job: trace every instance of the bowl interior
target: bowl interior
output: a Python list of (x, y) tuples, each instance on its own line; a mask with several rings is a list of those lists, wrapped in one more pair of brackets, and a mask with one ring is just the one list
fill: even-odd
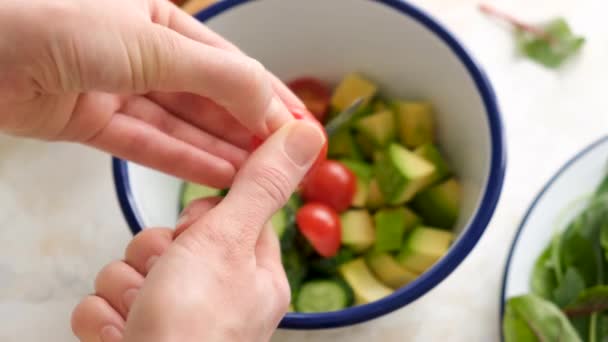
[(510, 257), (506, 267), (503, 288), (503, 299), (530, 292), (530, 277), (536, 260), (553, 236), (557, 229), (561, 230), (583, 208), (579, 205), (572, 205), (576, 202), (584, 205), (584, 202), (577, 201), (593, 193), (608, 171), (608, 137), (605, 137), (579, 153), (571, 160), (551, 179), (532, 204), (519, 229), (511, 251)]
[[(478, 207), (488, 179), (492, 144), (486, 110), (476, 84), (454, 51), (419, 21), (380, 2), (365, 0), (335, 1), (317, 0), (299, 1), (265, 0), (244, 3), (209, 19), (206, 24), (262, 63), (279, 77), (285, 80), (302, 75), (313, 75), (335, 85), (345, 74), (355, 71), (362, 73), (379, 84), (383, 94), (402, 99), (426, 99), (436, 105), (439, 143), (463, 184), (462, 213), (456, 231), (462, 232)], [(179, 180), (137, 165), (129, 164), (128, 173), (136, 210), (145, 226), (173, 226), (178, 214)]]

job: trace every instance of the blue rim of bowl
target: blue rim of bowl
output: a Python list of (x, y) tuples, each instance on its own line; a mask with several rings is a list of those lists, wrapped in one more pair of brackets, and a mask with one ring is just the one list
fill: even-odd
[[(525, 227), (531, 214), (535, 209), (538, 203), (545, 193), (566, 170), (584, 156), (599, 146), (605, 143), (608, 143), (608, 134), (596, 140), (581, 150), (572, 157), (556, 171), (556, 172), (543, 187), (535, 197), (522, 219), (515, 234), (509, 250), (503, 273), (501, 292), (500, 305), (499, 326), (502, 327), (502, 323), (504, 316), (504, 312), (506, 300), (505, 295), (511, 262), (514, 252), (524, 227)], [(501, 329), (501, 340), (504, 340)]]
[[(485, 73), (465, 49), (446, 29), (425, 13), (413, 6), (400, 0), (370, 0), (387, 6), (406, 16), (411, 17), (442, 40), (460, 60), (472, 78), (479, 92), (486, 110), (491, 138), (491, 151), (490, 172), (481, 203), (467, 229), (452, 247), (449, 252), (428, 271), (423, 274), (413, 282), (382, 299), (368, 304), (352, 307), (341, 311), (311, 314), (289, 313), (282, 319), (279, 327), (289, 329), (320, 329), (341, 327), (371, 320), (398, 309), (414, 301), (433, 288), (454, 271), (475, 246), (489, 223), (498, 202), (503, 185), (506, 163), (506, 149), (501, 119), (495, 94)], [(136, 205), (130, 189), (126, 160), (113, 158), (113, 171), (117, 194), (121, 208), (133, 234), (137, 234), (142, 228), (142, 220), (136, 209)], [(222, 0), (194, 16), (203, 22), (234, 7), (254, 0)]]

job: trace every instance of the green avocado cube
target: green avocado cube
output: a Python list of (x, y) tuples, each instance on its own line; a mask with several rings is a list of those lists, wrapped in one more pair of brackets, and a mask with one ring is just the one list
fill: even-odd
[(429, 182), (434, 183), (444, 180), (451, 175), (451, 170), (448, 164), (443, 157), (437, 146), (428, 142), (427, 144), (422, 145), (415, 149), (414, 153), (422, 157), (433, 164), (435, 167), (435, 171)]
[(335, 159), (339, 158), (362, 159), (362, 155), (359, 149), (358, 145), (355, 141), (348, 127), (344, 127), (337, 131), (333, 136), (329, 138), (328, 147), (328, 156)]
[(366, 209), (353, 209), (342, 213), (340, 217), (341, 229), (341, 236), (342, 244), (350, 248), (356, 252), (362, 252), (372, 246), (375, 240), (375, 232), (371, 215)]
[(432, 143), (434, 140), (434, 133), (435, 127), (433, 110), (431, 104), (427, 102), (406, 102), (402, 101), (396, 103), (397, 115), (398, 133), (400, 141), (408, 148), (414, 148), (427, 143)]
[(417, 278), (419, 275), (402, 267), (392, 255), (387, 253), (369, 252), (366, 256), (366, 262), (371, 271), (379, 280), (393, 289), (397, 289), (409, 283)]
[(394, 113), (389, 110), (384, 110), (362, 118), (355, 122), (353, 126), (357, 131), (364, 135), (377, 147), (383, 147), (385, 146), (395, 139), (396, 134)]
[(356, 178), (356, 191), (352, 201), (351, 205), (355, 207), (364, 207), (366, 203), (368, 197), (369, 183), (371, 178), (372, 172), (371, 165), (361, 161), (345, 159), (339, 161), (355, 174)]
[(461, 184), (451, 177), (450, 179), (431, 187), (419, 193), (413, 200), (411, 206), (423, 219), (428, 224), (441, 228), (448, 229), (452, 229), (458, 218), (460, 209), (461, 195)]
[(424, 272), (437, 262), (440, 258), (446, 254), (454, 238), (453, 233), (432, 227), (420, 226), (411, 231), (406, 239), (397, 257), (397, 261), (406, 269), (419, 274)]
[(403, 207), (398, 208), (387, 208), (377, 211), (374, 215), (374, 221), (376, 232), (375, 251), (380, 252), (398, 251), (402, 245), (404, 235), (406, 231), (413, 228), (422, 222), (414, 212), (407, 208)]

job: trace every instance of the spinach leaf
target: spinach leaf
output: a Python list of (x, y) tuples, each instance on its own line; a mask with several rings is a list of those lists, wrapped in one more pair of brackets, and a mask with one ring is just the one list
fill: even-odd
[(585, 283), (578, 271), (574, 267), (569, 267), (564, 275), (563, 280), (559, 283), (558, 287), (554, 289), (553, 294), (554, 301), (559, 307), (563, 307), (575, 301), (579, 295), (585, 288)]
[(508, 300), (505, 311), (505, 318), (503, 322), (503, 331), (506, 342), (544, 341), (548, 342), (550, 341), (577, 342), (581, 340), (577, 333), (565, 315), (561, 312), (559, 308), (549, 301), (545, 300), (538, 296), (530, 294), (514, 297)]
[(601, 312), (608, 309), (608, 285), (600, 285), (585, 290), (581, 292), (577, 299), (572, 303), (564, 307), (563, 311), (570, 317), (588, 316), (596, 312)]
[(549, 244), (537, 260), (534, 266), (530, 285), (533, 293), (546, 299), (552, 300), (554, 291), (557, 286), (557, 280), (552, 257), (552, 250), (553, 252), (552, 244)]
[(598, 269), (602, 267), (598, 263), (595, 249), (593, 243), (585, 238), (576, 230), (569, 230), (562, 236), (561, 243), (561, 262), (565, 270), (566, 269), (571, 268), (576, 269), (578, 273), (584, 281), (583, 288), (587, 285), (593, 285), (598, 283)]
[(608, 194), (608, 173), (598, 187), (595, 193), (595, 197), (599, 197), (603, 195)]
[(584, 43), (586, 39), (574, 35), (566, 21), (562, 18), (557, 18), (544, 25), (540, 25), (539, 28), (544, 34), (540, 35), (535, 31), (533, 32), (521, 29), (516, 30), (516, 37), (518, 45), (521, 51), (530, 58), (549, 68), (557, 68), (567, 59), (578, 51)]

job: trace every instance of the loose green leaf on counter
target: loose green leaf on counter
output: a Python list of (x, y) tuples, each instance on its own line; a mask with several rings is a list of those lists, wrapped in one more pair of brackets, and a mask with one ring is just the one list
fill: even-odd
[(552, 341), (575, 342), (582, 341), (570, 322), (560, 309), (552, 303), (532, 294), (527, 294), (509, 299), (506, 306), (503, 324), (504, 337), (506, 342), (539, 341)]
[(557, 68), (563, 64), (566, 60), (578, 52), (585, 42), (585, 38), (578, 36), (573, 33), (565, 19), (561, 18), (556, 18), (542, 24), (534, 25), (520, 21), (520, 20), (487, 5), (481, 5), (480, 10), (487, 15), (499, 18), (507, 22), (514, 28), (516, 41), (520, 51), (531, 59), (549, 68)]

